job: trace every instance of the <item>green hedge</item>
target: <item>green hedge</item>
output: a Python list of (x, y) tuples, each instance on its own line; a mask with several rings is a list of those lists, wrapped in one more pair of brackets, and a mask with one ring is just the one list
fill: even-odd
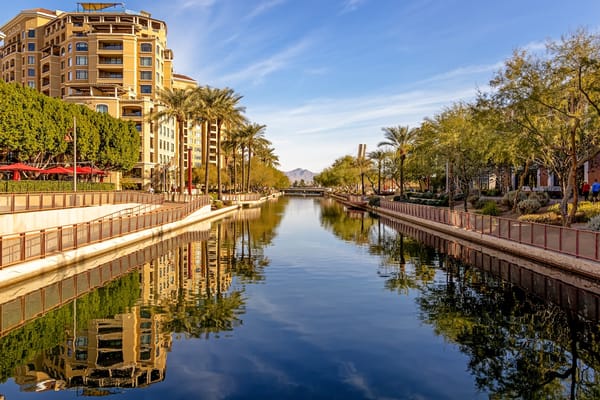
[[(6, 180), (4, 181), (0, 181), (0, 193), (17, 193), (40, 192), (67, 192), (73, 190), (73, 181), (52, 181), (24, 180), (20, 181)], [(85, 182), (77, 182), (77, 191), (111, 191), (115, 190), (115, 183)]]

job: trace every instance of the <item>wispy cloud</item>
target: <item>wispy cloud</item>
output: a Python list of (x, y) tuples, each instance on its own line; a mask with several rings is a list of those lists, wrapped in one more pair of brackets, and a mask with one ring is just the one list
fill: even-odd
[(275, 7), (284, 3), (284, 0), (268, 0), (261, 3), (257, 6), (244, 17), (244, 19), (249, 20), (253, 19), (271, 9)]
[(477, 76), (481, 74), (489, 74), (488, 79), (491, 78), (491, 73), (492, 73), (498, 70), (503, 66), (504, 62), (496, 62), (498, 63), (483, 65), (474, 65), (457, 68), (440, 74), (438, 74), (424, 80), (419, 81), (418, 84), (429, 83), (439, 81), (443, 81), (452, 79), (460, 77), (472, 77)]
[(306, 38), (286, 48), (277, 53), (255, 63), (247, 66), (239, 71), (228, 74), (220, 78), (220, 81), (224, 82), (230, 85), (245, 81), (249, 81), (255, 85), (261, 83), (265, 77), (285, 68), (291, 64), (311, 46), (312, 40)]
[(314, 99), (299, 106), (287, 108), (278, 106), (268, 107), (248, 107), (250, 119), (267, 125), (267, 136), (272, 142), (281, 160), (283, 171), (301, 167), (317, 172), (330, 165), (336, 159), (347, 154), (354, 154), (359, 143), (367, 144), (367, 151), (373, 150), (382, 139), (381, 127), (400, 125), (418, 126), (425, 117), (431, 117), (455, 101), (472, 99), (478, 90), (473, 85), (455, 86), (450, 91), (446, 88), (427, 88), (397, 93), (347, 98)]
[(196, 9), (210, 8), (214, 5), (216, 0), (182, 0), (184, 1), (179, 1), (175, 3), (176, 8), (183, 10)]
[(366, 2), (366, 0), (345, 0), (342, 6), (342, 13), (345, 13), (352, 12), (358, 9), (362, 4)]

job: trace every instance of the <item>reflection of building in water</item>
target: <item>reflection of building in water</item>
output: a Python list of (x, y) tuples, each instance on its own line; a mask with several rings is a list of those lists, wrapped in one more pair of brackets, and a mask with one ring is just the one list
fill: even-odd
[[(21, 385), (22, 389), (35, 388), (51, 376), (58, 382), (62, 381), (68, 387), (78, 386), (95, 387), (139, 387), (162, 381), (165, 375), (166, 365), (166, 355), (171, 345), (171, 336), (167, 333), (162, 333), (162, 327), (165, 316), (140, 307), (134, 307), (130, 313), (119, 314), (113, 318), (97, 319), (90, 321), (87, 327), (76, 327), (77, 336), (68, 335), (66, 342), (47, 352), (38, 356), (33, 363), (22, 367), (15, 373), (15, 381)], [(53, 388), (59, 388), (55, 382)]]

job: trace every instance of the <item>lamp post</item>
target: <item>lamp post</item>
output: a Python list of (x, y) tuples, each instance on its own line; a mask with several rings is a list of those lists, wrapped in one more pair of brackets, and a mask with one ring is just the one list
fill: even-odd
[(73, 140), (73, 173), (73, 191), (76, 192), (77, 190), (77, 135), (76, 122), (76, 118), (74, 115), (73, 120), (73, 135), (74, 133)]

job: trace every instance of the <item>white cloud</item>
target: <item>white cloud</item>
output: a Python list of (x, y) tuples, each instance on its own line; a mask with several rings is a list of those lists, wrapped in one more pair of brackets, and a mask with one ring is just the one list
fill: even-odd
[(248, 107), (250, 120), (267, 125), (267, 138), (271, 140), (281, 163), (281, 169), (285, 171), (300, 167), (317, 172), (330, 165), (334, 160), (347, 154), (355, 154), (359, 143), (367, 144), (367, 151), (372, 151), (383, 138), (381, 128), (391, 126), (401, 125), (418, 126), (425, 117), (430, 117), (441, 111), (446, 106), (456, 101), (469, 99), (475, 96), (477, 88), (466, 85), (451, 89), (424, 89), (384, 95), (375, 95), (351, 98), (316, 99), (295, 107)]
[(269, 0), (261, 3), (257, 6), (249, 13), (246, 15), (244, 19), (249, 20), (255, 18), (260, 15), (264, 13), (270, 9), (275, 7), (285, 2), (283, 1), (285, 0)]
[(302, 39), (302, 40), (283, 50), (253, 64), (247, 66), (239, 71), (228, 74), (220, 78), (219, 81), (224, 82), (229, 85), (245, 81), (249, 81), (256, 85), (262, 82), (263, 79), (274, 72), (284, 69), (301, 55), (304, 51), (310, 47), (312, 40), (308, 39)]
[(358, 9), (360, 5), (366, 1), (367, 0), (345, 0), (343, 5), (342, 8), (342, 13), (352, 12)]

